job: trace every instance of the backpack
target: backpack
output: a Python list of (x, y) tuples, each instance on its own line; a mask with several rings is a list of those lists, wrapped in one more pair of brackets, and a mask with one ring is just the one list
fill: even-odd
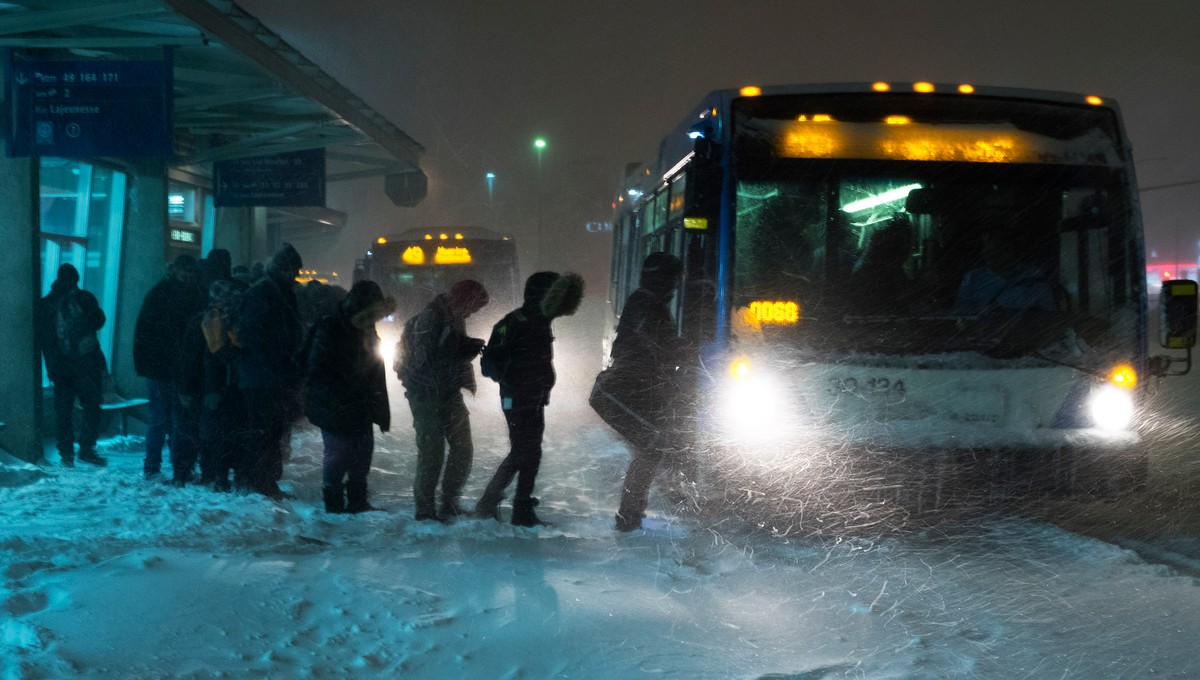
[(94, 314), (84, 307), (88, 302), (82, 295), (82, 291), (76, 289), (65, 294), (58, 304), (55, 317), (55, 336), (58, 349), (63, 356), (70, 358), (79, 358), (99, 350), (99, 344), (93, 326)]
[(524, 322), (525, 318), (519, 310), (502, 319), (494, 325), (492, 332), (480, 359), (480, 370), (483, 375), (498, 383), (503, 382), (512, 361), (512, 347), (513, 339), (520, 324)]

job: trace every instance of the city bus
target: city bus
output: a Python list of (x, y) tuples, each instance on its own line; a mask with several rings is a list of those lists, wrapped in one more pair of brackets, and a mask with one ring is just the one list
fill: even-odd
[(1141, 417), (1151, 370), (1163, 374), (1172, 361), (1152, 361), (1147, 348), (1147, 285), (1141, 220), (1130, 148), (1116, 103), (1102, 97), (955, 84), (881, 83), (752, 87), (712, 92), (659, 144), (657, 157), (627, 175), (617, 196), (608, 313), (603, 342), (607, 359), (625, 299), (636, 289), (641, 261), (652, 251), (672, 252), (685, 264), (685, 275), (671, 303), (687, 355), (677, 368), (671, 430), (715, 477), (736, 477), (736, 493), (803, 500), (807, 492), (861, 470), (853, 485), (893, 485), (889, 470), (918, 471), (916, 487), (939, 497), (953, 479), (983, 480), (992, 492), (1025, 495), (1035, 492), (1112, 493), (1139, 487), (1148, 469)]
[(395, 235), (378, 237), (355, 266), (354, 281), (369, 279), (379, 284), (386, 294), (394, 297), (398, 303), (394, 317), (402, 322), (418, 312), (436, 295), (447, 292), (456, 281), (475, 278), (489, 291), (490, 305), (507, 310), (518, 305), (520, 292), (516, 245), (510, 236), (479, 227), (414, 228)]

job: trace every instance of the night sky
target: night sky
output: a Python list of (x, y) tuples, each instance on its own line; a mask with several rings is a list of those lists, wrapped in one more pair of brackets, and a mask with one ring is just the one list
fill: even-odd
[[(512, 232), (528, 244), (541, 217), (550, 249), (572, 248), (548, 264), (607, 270), (608, 236), (587, 233), (588, 221), (611, 219), (610, 204), (626, 163), (651, 159), (660, 139), (710, 90), (756, 84), (930, 80), (1098, 94), (1120, 102), (1134, 147), (1150, 256), (1195, 261), (1200, 229), (1200, 1), (1116, 1), (892, 2), (710, 1), (706, 2), (546, 1), (243, 0), (242, 5), (427, 148), (422, 164), (431, 181), (428, 198), (415, 209), (396, 208), (385, 200), (379, 179), (331, 186), (329, 205), (350, 214), (350, 224), (330, 255), (312, 254), (316, 265), (343, 268), (374, 236), (417, 226), (471, 224)], [(540, 133), (549, 141), (539, 170), (531, 140)], [(484, 173), (497, 173), (490, 198)], [(539, 217), (536, 197), (545, 196)]]

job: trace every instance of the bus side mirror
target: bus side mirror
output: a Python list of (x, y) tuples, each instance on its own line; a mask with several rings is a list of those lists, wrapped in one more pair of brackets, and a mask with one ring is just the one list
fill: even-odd
[(1161, 346), (1168, 349), (1190, 349), (1195, 345), (1197, 332), (1197, 283), (1189, 280), (1170, 280), (1163, 283), (1160, 297), (1159, 320), (1159, 341)]
[[(1197, 326), (1197, 282), (1188, 280), (1170, 280), (1163, 283), (1160, 296), (1159, 319), (1159, 343), (1163, 348), (1187, 350), (1186, 359), (1180, 360), (1165, 356), (1152, 357), (1150, 363), (1150, 373), (1161, 376), (1186, 374), (1191, 368), (1191, 348), (1196, 344)], [(1179, 361), (1186, 362), (1183, 372), (1169, 373), (1170, 365)]]

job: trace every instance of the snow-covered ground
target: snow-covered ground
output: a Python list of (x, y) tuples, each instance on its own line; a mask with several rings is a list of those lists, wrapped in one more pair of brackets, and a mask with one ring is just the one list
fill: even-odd
[[(989, 516), (876, 537), (780, 538), (736, 517), (676, 518), (659, 514), (654, 529), (626, 535), (611, 530), (627, 450), (586, 408), (582, 389), (562, 389), (549, 409), (544, 463), (539, 479), (540, 513), (553, 527), (517, 529), (490, 521), (468, 520), (447, 526), (413, 521), (411, 494), (414, 448), (404, 400), (394, 393), (395, 430), (377, 439), (371, 498), (387, 512), (331, 517), (319, 509), (321, 439), (315, 430), (297, 430), (285, 485), (296, 497), (282, 502), (143, 482), (138, 440), (105, 441), (110, 467), (36, 470), (7, 460), (0, 473), (0, 679), (87, 676), (134, 678), (273, 677), (566, 678), (1086, 678), (1200, 678), (1200, 584), (1126, 550), (1027, 519)], [(507, 448), (493, 388), (471, 402), (477, 454), (467, 499), (474, 500)]]

